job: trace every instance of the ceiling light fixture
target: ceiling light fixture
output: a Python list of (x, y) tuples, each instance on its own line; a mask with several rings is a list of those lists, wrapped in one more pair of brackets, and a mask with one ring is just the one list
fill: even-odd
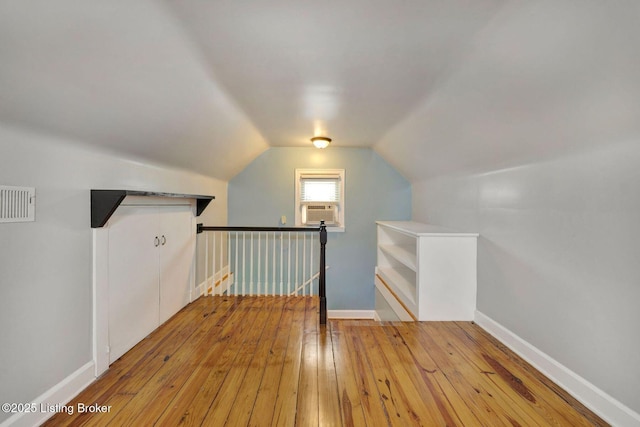
[(311, 141), (316, 148), (323, 149), (329, 146), (330, 142), (332, 141), (330, 138), (322, 136), (318, 136), (311, 138)]

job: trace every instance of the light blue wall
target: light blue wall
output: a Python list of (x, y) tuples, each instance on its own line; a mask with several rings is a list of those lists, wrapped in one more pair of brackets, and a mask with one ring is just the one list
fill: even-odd
[(234, 225), (278, 226), (282, 214), (287, 216), (287, 226), (294, 226), (295, 168), (328, 168), (345, 169), (345, 217), (346, 228), (344, 233), (329, 233), (327, 248), (327, 301), (329, 310), (369, 310), (374, 308), (374, 270), (376, 259), (376, 220), (405, 220), (411, 217), (411, 185), (401, 175), (370, 149), (333, 147), (323, 150), (308, 148), (271, 148), (256, 159), (228, 183), (228, 223)]

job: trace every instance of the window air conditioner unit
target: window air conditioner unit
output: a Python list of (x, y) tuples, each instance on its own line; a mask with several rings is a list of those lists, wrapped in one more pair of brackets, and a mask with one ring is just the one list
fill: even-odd
[(306, 225), (319, 225), (323, 220), (326, 225), (336, 225), (337, 223), (338, 208), (336, 204), (322, 204), (312, 203), (303, 205), (302, 212), (302, 222)]

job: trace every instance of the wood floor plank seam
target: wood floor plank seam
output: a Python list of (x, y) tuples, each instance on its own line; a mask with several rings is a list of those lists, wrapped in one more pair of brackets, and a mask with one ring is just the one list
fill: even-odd
[(349, 321), (332, 321), (332, 327), (343, 334), (342, 340), (345, 344), (345, 356), (349, 361), (352, 368), (352, 374), (358, 394), (358, 398), (363, 417), (367, 426), (376, 426), (384, 424), (388, 425), (388, 415), (382, 404), (373, 378), (364, 359), (362, 354), (359, 354), (356, 346)]
[[(162, 366), (168, 353), (173, 355), (197, 330), (201, 323), (197, 321), (200, 316), (207, 317), (202, 313), (209, 311), (189, 304), (181, 313), (181, 316), (176, 315), (163, 324), (153, 333), (115, 362), (103, 377), (108, 378), (111, 373), (117, 374), (120, 366), (124, 365), (128, 371), (122, 376), (118, 376), (109, 388), (105, 390), (97, 397), (91, 396), (91, 386), (81, 394), (85, 402), (93, 402), (107, 406), (111, 403), (112, 410), (100, 419), (99, 425), (107, 425), (113, 417), (123, 410), (139, 388), (148, 382)], [(69, 425), (93, 425), (88, 419), (96, 419), (89, 413), (82, 413)], [(131, 386), (137, 378), (137, 384), (132, 391), (127, 391), (127, 387)], [(133, 371), (139, 372), (132, 380), (127, 381)], [(66, 425), (62, 419), (59, 425)], [(97, 381), (94, 386), (101, 383)]]
[[(289, 338), (285, 352), (283, 361), (282, 374), (278, 385), (278, 389), (271, 421), (271, 425), (276, 426), (289, 426), (295, 423), (299, 376), (300, 374), (300, 363), (302, 348), (302, 343), (303, 329), (299, 326), (304, 324), (306, 309), (306, 299), (300, 298), (295, 306), (293, 327), (291, 328)], [(297, 387), (291, 387), (294, 383)]]
[(485, 416), (480, 420), (483, 424), (492, 421), (496, 424), (509, 426), (515, 423), (519, 425), (538, 425), (541, 421), (527, 412), (527, 408), (509, 412), (510, 407), (518, 408), (517, 401), (512, 401), (512, 396), (508, 393), (501, 392), (500, 385), (493, 382), (488, 370), (477, 369), (468, 362), (457, 348), (453, 347), (450, 339), (437, 335), (436, 331), (424, 328), (433, 326), (424, 324), (419, 325), (427, 332), (423, 338), (432, 344), (439, 342), (444, 351), (439, 360), (443, 363), (442, 368), (447, 370), (449, 377), (465, 402), (469, 402), (479, 409), (474, 412), (480, 416)]
[(420, 376), (429, 390), (430, 395), (436, 403), (438, 409), (444, 418), (446, 424), (451, 426), (469, 424), (474, 423), (478, 425), (479, 421), (474, 414), (468, 413), (468, 408), (466, 404), (462, 404), (454, 405), (451, 398), (456, 393), (451, 384), (431, 357), (427, 349), (423, 348), (419, 342), (407, 332), (404, 323), (394, 323), (387, 330), (389, 335), (393, 336), (401, 342), (407, 349), (410, 356), (418, 368)]
[(264, 308), (265, 302), (265, 298), (253, 298), (253, 303), (249, 309), (255, 316), (253, 322), (249, 323), (252, 327), (248, 329), (246, 336), (227, 372), (222, 382), (218, 391), (202, 421), (202, 425), (217, 425), (220, 420), (226, 421), (236, 396), (237, 386), (242, 380), (246, 373), (246, 366), (250, 357), (257, 346), (260, 338), (264, 329), (264, 323), (260, 326), (260, 320), (265, 317), (263, 309), (259, 311), (260, 307)]
[[(185, 343), (179, 350), (164, 359), (165, 363), (152, 379), (156, 382), (149, 382), (141, 389), (140, 393), (145, 393), (152, 398), (151, 403), (140, 405), (136, 402), (146, 402), (140, 394), (133, 398), (128, 407), (130, 415), (126, 416), (120, 415), (120, 419), (138, 425), (150, 425), (156, 422), (158, 417), (152, 409), (156, 407), (160, 411), (164, 411), (173, 399), (177, 390), (180, 390), (199, 364), (206, 356), (211, 349), (207, 344), (216, 338), (219, 334), (218, 322), (204, 321), (193, 336), (189, 343)], [(116, 425), (122, 425), (120, 421), (113, 420)]]
[[(233, 349), (236, 344), (243, 339), (242, 332), (249, 327), (244, 320), (249, 307), (245, 307), (251, 300), (236, 300), (235, 306), (239, 308), (241, 304), (243, 309), (237, 309), (223, 326), (220, 331), (220, 337), (212, 343), (206, 355), (194, 370), (188, 381), (176, 394), (172, 402), (163, 413), (155, 424), (162, 425), (192, 424), (193, 416), (199, 411), (208, 411), (210, 404), (203, 408), (199, 405), (197, 410), (192, 410), (194, 404), (205, 397), (208, 404), (210, 393), (203, 393), (202, 390), (208, 390), (212, 387), (207, 387), (214, 367), (218, 366), (220, 360), (227, 360), (228, 353), (236, 354)], [(200, 419), (194, 425), (200, 425)]]
[(272, 419), (275, 408), (273, 403), (276, 399), (282, 373), (286, 351), (291, 333), (296, 299), (291, 298), (287, 298), (283, 310), (283, 314), (280, 319), (269, 353), (265, 362), (265, 369), (259, 385), (256, 398), (251, 408), (251, 413), (247, 425), (252, 426), (268, 426)]
[[(486, 378), (503, 392), (502, 394), (508, 397), (512, 405), (521, 408), (521, 412), (529, 413), (533, 409), (532, 416), (539, 416), (551, 423), (579, 425), (577, 422), (573, 422), (565, 417), (568, 410), (562, 413), (552, 410), (553, 406), (539, 402), (540, 397), (535, 396), (529, 388), (535, 382), (530, 382), (523, 376), (524, 372), (512, 370), (515, 374), (508, 370), (501, 364), (487, 355), (481, 347), (470, 352), (464, 342), (459, 341), (456, 335), (459, 330), (450, 329), (445, 326), (433, 325), (441, 336), (445, 335), (443, 328), (449, 329), (445, 336), (450, 338), (451, 345), (470, 366), (481, 372), (486, 372)], [(521, 378), (525, 378), (524, 383)]]
[(243, 404), (232, 404), (232, 409), (226, 420), (226, 425), (247, 425), (253, 410), (253, 405), (244, 404), (244, 401), (255, 403), (258, 391), (263, 378), (266, 367), (266, 360), (272, 349), (275, 336), (282, 317), (285, 300), (282, 298), (276, 298), (274, 302), (269, 301), (270, 309), (269, 315), (263, 329), (255, 352), (252, 354), (239, 390), (236, 390), (236, 397), (234, 403), (239, 399)]
[(469, 322), (378, 322), (371, 320), (329, 319), (327, 325), (318, 325), (318, 297), (213, 296), (198, 298), (111, 365), (110, 369), (67, 405), (99, 403), (111, 405), (110, 413), (57, 413), (44, 426), (118, 426), (125, 425), (188, 426), (369, 426), (537, 426), (604, 426), (608, 424), (478, 326)]
[[(456, 323), (455, 327), (450, 324), (446, 325), (448, 332), (452, 332), (455, 339), (470, 342), (482, 348), (488, 357), (496, 359), (497, 363), (507, 366), (513, 364), (513, 370), (518, 372), (530, 384), (536, 396), (544, 401), (544, 407), (555, 408), (562, 404), (566, 404), (566, 409), (559, 414), (557, 410), (553, 410), (568, 423), (572, 425), (587, 425), (602, 426), (607, 425), (579, 402), (543, 375), (520, 357), (506, 348), (502, 343), (498, 343), (489, 340), (486, 332), (476, 325)], [(469, 333), (471, 329), (483, 337), (484, 344)]]
[(550, 391), (572, 408), (588, 421), (592, 426), (604, 426), (608, 425), (602, 419), (586, 408), (583, 404), (537, 370), (522, 358), (479, 326), (472, 322), (456, 322), (468, 338), (476, 342), (480, 340), (485, 341), (491, 350), (497, 352), (508, 360), (533, 376)]
[(337, 394), (339, 401), (341, 414), (342, 424), (348, 427), (363, 426), (367, 426), (357, 385), (357, 379), (355, 375), (355, 370), (351, 364), (351, 359), (347, 357), (346, 343), (344, 340), (344, 333), (337, 328), (338, 322), (329, 321), (329, 326), (332, 339), (334, 354), (334, 362), (336, 371), (337, 389)]

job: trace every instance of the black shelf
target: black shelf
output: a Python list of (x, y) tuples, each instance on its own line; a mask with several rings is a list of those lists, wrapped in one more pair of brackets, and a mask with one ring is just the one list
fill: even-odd
[(196, 216), (200, 215), (208, 205), (215, 198), (214, 196), (185, 194), (130, 190), (97, 190), (91, 189), (91, 228), (100, 228), (104, 226), (111, 216), (122, 202), (126, 196), (139, 196), (160, 197), (183, 198), (196, 199)]

